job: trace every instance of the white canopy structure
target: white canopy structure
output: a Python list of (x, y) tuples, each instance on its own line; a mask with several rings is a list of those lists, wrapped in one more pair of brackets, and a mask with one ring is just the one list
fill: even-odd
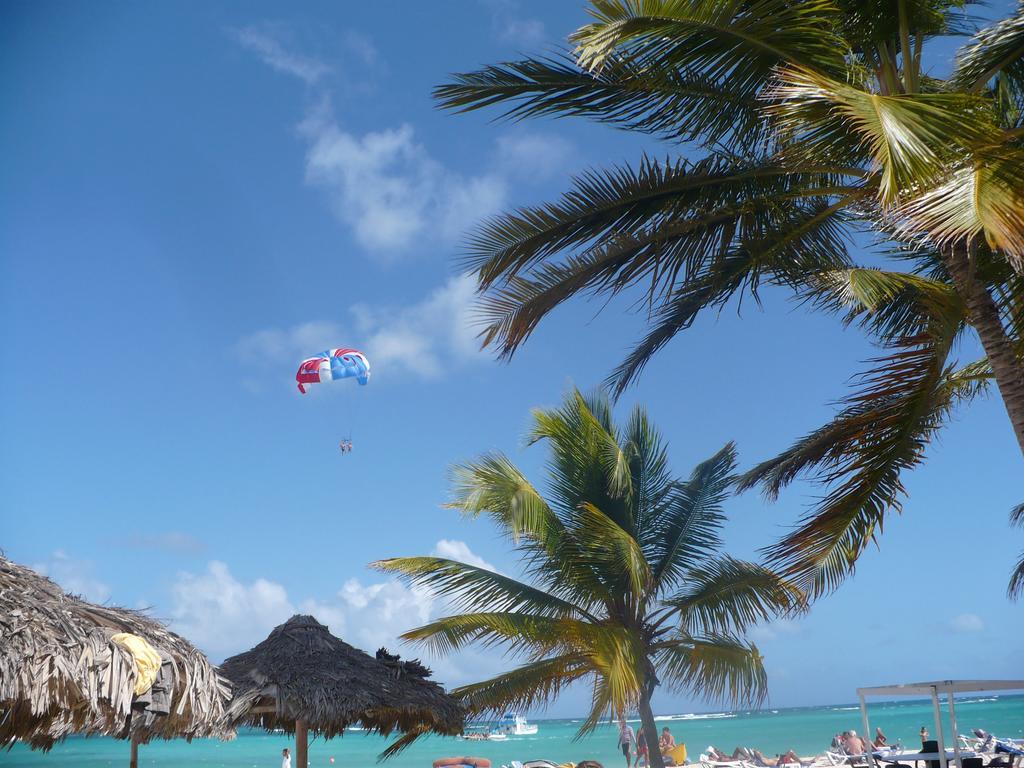
[[(962, 758), (959, 744), (954, 697), (958, 693), (990, 692), (1005, 690), (1024, 690), (1024, 680), (940, 680), (942, 681), (922, 682), (858, 688), (857, 692), (859, 699), (865, 738), (870, 739), (870, 729), (865, 698), (869, 696), (911, 696), (930, 697), (933, 705), (935, 727), (938, 750), (938, 761), (942, 768), (948, 768), (945, 736), (940, 708), (939, 694), (946, 694), (952, 730), (953, 748), (957, 768), (962, 768)], [(875, 759), (869, 757), (872, 767)]]

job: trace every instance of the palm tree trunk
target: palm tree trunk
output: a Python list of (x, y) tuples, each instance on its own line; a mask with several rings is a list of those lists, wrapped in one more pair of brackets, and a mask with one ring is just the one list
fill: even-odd
[(664, 761), (659, 748), (659, 738), (656, 724), (650, 702), (654, 687), (646, 688), (641, 696), (639, 706), (643, 732), (643, 736), (648, 748), (648, 764), (650, 768), (665, 768)]
[(976, 278), (971, 267), (967, 243), (949, 247), (945, 252), (945, 263), (958, 292), (966, 304), (969, 322), (977, 332), (992, 369), (1000, 394), (1014, 430), (1022, 454), (1024, 454), (1024, 360), (1018, 357), (1013, 342), (1007, 335), (994, 300), (983, 283)]

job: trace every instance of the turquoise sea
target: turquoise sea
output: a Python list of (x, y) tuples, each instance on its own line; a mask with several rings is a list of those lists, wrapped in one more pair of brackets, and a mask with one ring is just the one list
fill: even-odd
[[(823, 752), (836, 732), (849, 729), (861, 730), (859, 707), (851, 704), (787, 709), (766, 709), (754, 712), (714, 712), (658, 716), (659, 724), (670, 726), (677, 741), (686, 741), (693, 760), (711, 743), (730, 754), (737, 745), (759, 748), (770, 756), (792, 748), (803, 756)], [(607, 723), (582, 741), (573, 741), (579, 719), (535, 720), (539, 727), (537, 736), (511, 737), (505, 742), (484, 742), (435, 737), (425, 738), (385, 764), (389, 768), (428, 768), (436, 757), (471, 755), (490, 758), (496, 768), (511, 761), (543, 758), (558, 762), (596, 759), (608, 768), (620, 768), (623, 761), (616, 749), (617, 728)], [(234, 741), (155, 742), (140, 748), (140, 767), (189, 768), (196, 766), (235, 768), (279, 768), (281, 748), (293, 745), (285, 735), (243, 730)], [(9, 752), (0, 752), (0, 765), (14, 768), (70, 766), (88, 768), (128, 765), (128, 743), (102, 738), (70, 738), (46, 755), (18, 745)], [(967, 697), (957, 700), (957, 717), (961, 732), (980, 727), (1002, 736), (1024, 738), (1024, 695)], [(310, 746), (310, 765), (319, 768), (370, 768), (388, 741), (379, 737), (354, 731), (332, 741), (314, 740)], [(874, 702), (869, 707), (872, 728), (880, 725), (893, 743), (900, 738), (906, 746), (916, 746), (922, 724), (934, 733), (932, 710), (929, 701), (910, 700), (899, 702)]]

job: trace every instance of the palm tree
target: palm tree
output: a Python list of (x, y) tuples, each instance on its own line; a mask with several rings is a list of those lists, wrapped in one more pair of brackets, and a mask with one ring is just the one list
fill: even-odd
[[(925, 45), (938, 36), (970, 33), (963, 0), (591, 0), (592, 21), (572, 35), (573, 53), (505, 63), (455, 77), (435, 92), (444, 107), (462, 112), (500, 104), (512, 120), (539, 115), (584, 117), (661, 138), (681, 152), (677, 159), (642, 158), (638, 164), (585, 172), (559, 201), (517, 210), (485, 223), (470, 240), (468, 261), (484, 297), (484, 343), (511, 357), (550, 311), (576, 294), (614, 296), (632, 289), (650, 318), (648, 332), (609, 379), (617, 395), (635, 378), (650, 358), (699, 315), (769, 284), (864, 328), (882, 349), (834, 420), (746, 476), (743, 487), (759, 483), (770, 498), (799, 474), (811, 475), (828, 487), (817, 506), (770, 552), (772, 564), (817, 593), (836, 587), (904, 496), (901, 474), (922, 462), (926, 446), (955, 410), (996, 384), (1022, 452), (1024, 438), (1024, 2), (1014, 16), (977, 32), (959, 52), (952, 75), (939, 80), (921, 67)], [(858, 266), (847, 250), (853, 231), (872, 232), (882, 269)], [(960, 362), (953, 355), (959, 341), (979, 340), (985, 358)]]
[(623, 428), (614, 425), (607, 396), (584, 397), (574, 391), (559, 409), (535, 411), (529, 443), (546, 441), (550, 449), (548, 493), (543, 496), (504, 454), (489, 454), (455, 468), (452, 507), (470, 516), (489, 515), (523, 556), (528, 582), (476, 566), (439, 557), (413, 557), (384, 560), (373, 565), (446, 597), (457, 613), (408, 632), (402, 638), (423, 644), (435, 652), (451, 652), (473, 643), (503, 647), (525, 662), (508, 673), (454, 690), (473, 714), (496, 713), (509, 708), (526, 708), (547, 702), (573, 682), (590, 679), (593, 693), (591, 712), (579, 730), (581, 735), (594, 729), (606, 713), (639, 709), (653, 766), (662, 767), (650, 698), (659, 682), (704, 697), (754, 705), (766, 698), (766, 676), (759, 651), (743, 637), (750, 624), (803, 608), (803, 593), (763, 566), (733, 558), (721, 551), (722, 506), (733, 485), (736, 454), (731, 443), (694, 469), (688, 481), (671, 477), (665, 445), (643, 410), (637, 407)]

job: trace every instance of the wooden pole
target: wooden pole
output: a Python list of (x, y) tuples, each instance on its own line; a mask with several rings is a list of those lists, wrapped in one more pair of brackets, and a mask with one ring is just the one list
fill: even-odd
[(130, 752), (130, 768), (138, 768), (138, 742), (134, 735), (131, 739)]
[(295, 733), (296, 743), (296, 761), (295, 768), (307, 768), (308, 764), (308, 736), (307, 725), (304, 720), (297, 720)]

